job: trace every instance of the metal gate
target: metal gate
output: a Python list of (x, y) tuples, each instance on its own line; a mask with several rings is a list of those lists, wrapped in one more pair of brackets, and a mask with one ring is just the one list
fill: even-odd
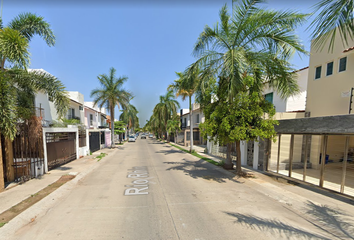
[(73, 132), (61, 132), (59, 133), (46, 133), (47, 156), (48, 164), (48, 170), (55, 168), (76, 159), (76, 134)]
[(36, 128), (38, 127), (31, 126), (32, 122), (30, 124), (26, 119), (26, 122), (18, 125), (17, 130), (16, 137), (12, 143), (13, 149), (13, 160), (14, 176), (15, 182), (23, 182), (35, 177), (37, 177), (44, 174), (44, 161), (43, 146), (42, 127)]
[(86, 145), (86, 131), (84, 130), (79, 130), (79, 147), (85, 147)]
[(90, 151), (93, 152), (98, 151), (100, 148), (100, 133), (98, 132), (90, 132), (89, 135), (89, 143)]

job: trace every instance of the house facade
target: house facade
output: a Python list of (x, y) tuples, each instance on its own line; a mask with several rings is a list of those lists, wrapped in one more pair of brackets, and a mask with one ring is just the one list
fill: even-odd
[(203, 113), (198, 103), (194, 103), (193, 105), (192, 103), (192, 119), (190, 114), (189, 109), (181, 109), (180, 111), (181, 131), (178, 135), (177, 140), (177, 142), (183, 144), (184, 146), (188, 146), (190, 145), (191, 129), (190, 131), (191, 122), (192, 120), (193, 129), (193, 144), (198, 145), (206, 145), (206, 140), (202, 138), (199, 127), (199, 124), (203, 122), (205, 118)]
[(336, 36), (333, 51), (328, 51), (328, 41), (321, 51), (317, 51), (311, 46), (308, 74), (308, 79), (306, 99), (305, 118), (281, 120), (275, 128), (278, 134), (276, 143), (272, 145), (269, 157), (268, 171), (303, 181), (338, 192), (354, 196), (354, 169), (351, 165), (354, 161), (354, 135), (351, 97), (354, 83), (352, 77), (354, 70), (349, 67), (354, 61), (354, 41), (348, 39), (348, 44), (343, 46), (340, 36)]
[(66, 118), (70, 120), (71, 119), (76, 119), (80, 121), (80, 124), (84, 124), (85, 121), (84, 116), (84, 95), (79, 92), (75, 91), (69, 91), (68, 93), (70, 101), (69, 106), (68, 112)]

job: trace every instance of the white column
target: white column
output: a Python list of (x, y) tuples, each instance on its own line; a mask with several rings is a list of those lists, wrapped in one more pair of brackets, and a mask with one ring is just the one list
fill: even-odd
[(242, 141), (240, 142), (241, 158), (241, 165), (246, 166), (247, 164), (247, 141)]
[(79, 131), (77, 127), (76, 132), (76, 159), (79, 159)]
[[(259, 142), (258, 142), (254, 141), (254, 148), (253, 163), (253, 169), (257, 169), (256, 170), (258, 169), (259, 155)], [(259, 137), (258, 140), (259, 141)]]
[(43, 142), (44, 158), (44, 173), (47, 173), (48, 171), (48, 161), (47, 154), (46, 139), (46, 130), (47, 129), (43, 128)]

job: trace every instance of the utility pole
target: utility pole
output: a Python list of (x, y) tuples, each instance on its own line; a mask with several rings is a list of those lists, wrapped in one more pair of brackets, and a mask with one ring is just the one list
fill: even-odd
[(351, 114), (352, 106), (353, 92), (354, 88), (352, 87), (350, 91), (350, 97), (349, 110), (349, 114)]

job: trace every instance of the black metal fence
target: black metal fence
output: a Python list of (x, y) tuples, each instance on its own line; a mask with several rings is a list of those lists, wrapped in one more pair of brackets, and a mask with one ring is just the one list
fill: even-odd
[(94, 152), (100, 149), (100, 132), (90, 132), (89, 135), (89, 143), (90, 151), (93, 152)]
[(85, 147), (86, 145), (86, 131), (84, 130), (80, 130), (79, 133), (79, 147)]
[(12, 166), (14, 171), (14, 178), (15, 182), (23, 182), (35, 177), (37, 177), (44, 174), (44, 158), (42, 129), (40, 127), (37, 132), (30, 132), (30, 125), (28, 121), (25, 122), (17, 126), (17, 131), (15, 139), (12, 143), (13, 151), (13, 162)]
[(59, 133), (46, 133), (47, 156), (48, 164), (48, 170), (55, 168), (76, 159), (76, 133), (72, 132), (61, 132)]

